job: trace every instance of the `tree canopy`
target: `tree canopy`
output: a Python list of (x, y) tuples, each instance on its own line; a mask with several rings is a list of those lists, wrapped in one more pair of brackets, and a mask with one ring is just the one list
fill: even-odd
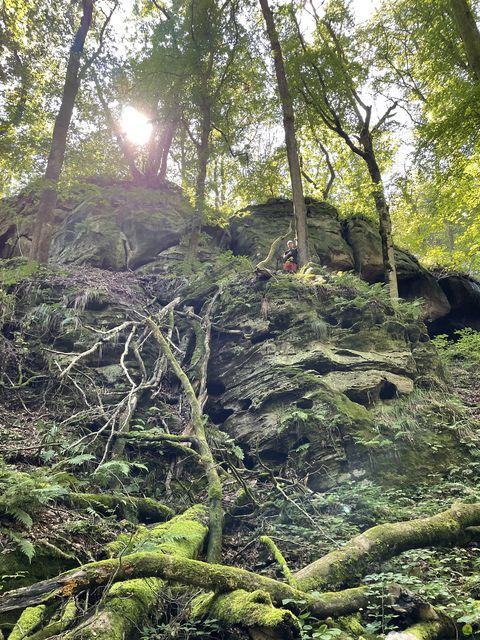
[[(379, 0), (368, 16), (359, 21), (358, 2), (333, 2), (272, 5), (289, 81), (305, 195), (332, 201), (345, 217), (359, 213), (373, 218), (384, 200), (391, 213), (394, 242), (413, 251), (430, 267), (445, 265), (474, 274), (479, 271), (479, 215), (478, 66), (479, 32), (475, 22), (478, 3), (464, 0)], [(154, 186), (171, 180), (189, 194), (200, 224), (210, 218), (221, 219), (250, 204), (278, 196), (291, 197), (280, 104), (276, 92), (274, 71), (259, 4), (237, 0), (107, 1), (94, 1), (91, 31), (86, 40), (82, 64), (93, 58), (83, 75), (70, 122), (59, 188), (98, 173)], [(73, 38), (81, 18), (81, 2), (24, 2), (4, 0), (0, 12), (1, 48), (0, 159), (2, 195), (11, 195), (43, 179)], [(375, 184), (382, 186), (381, 204)]]

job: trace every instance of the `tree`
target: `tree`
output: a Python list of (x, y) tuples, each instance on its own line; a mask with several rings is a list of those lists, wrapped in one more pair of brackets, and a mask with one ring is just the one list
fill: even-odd
[(374, 88), (383, 94), (395, 94), (401, 108), (408, 118), (413, 147), (409, 169), (396, 179), (393, 214), (399, 241), (409, 247), (430, 266), (447, 265), (474, 274), (478, 269), (478, 237), (480, 202), (477, 187), (479, 154), (478, 119), (477, 107), (480, 93), (480, 86), (469, 60), (454, 17), (450, 0), (444, 0), (434, 3), (418, 0), (414, 2), (387, 2), (370, 27), (370, 37), (375, 43), (375, 64), (378, 70)]
[(480, 33), (475, 20), (470, 4), (467, 0), (450, 0), (450, 6), (458, 31), (463, 43), (470, 68), (475, 76), (477, 81), (480, 81)]
[(48, 129), (55, 115), (52, 110), (59, 89), (56, 77), (51, 75), (51, 67), (56, 64), (61, 65), (65, 53), (64, 38), (70, 29), (69, 16), (57, 1), (6, 0), (0, 4), (0, 80), (2, 87), (0, 98), (0, 194), (7, 195), (16, 191), (38, 173), (38, 158), (46, 154), (49, 142)]
[[(357, 84), (366, 79), (366, 69), (362, 68), (357, 61), (353, 62), (347, 56), (347, 46), (341, 40), (349, 41), (345, 31), (351, 19), (345, 7), (329, 4), (325, 17), (321, 18), (315, 13), (316, 30), (314, 45), (308, 45), (302, 35), (299, 23), (292, 11), (300, 48), (293, 54), (297, 71), (297, 87), (306, 104), (320, 119), (323, 124), (342, 139), (351, 151), (365, 161), (372, 184), (372, 193), (379, 220), (385, 282), (388, 286), (392, 299), (398, 298), (398, 290), (390, 214), (381, 172), (377, 157), (374, 140), (379, 131), (392, 115), (396, 105), (395, 101), (376, 122), (372, 125), (372, 105), (367, 103), (361, 96)], [(353, 42), (348, 42), (348, 51), (354, 48)]]
[(295, 129), (295, 121), (292, 98), (290, 94), (282, 51), (273, 15), (267, 0), (260, 0), (261, 7), (273, 56), (278, 91), (282, 108), (287, 154), (292, 190), (294, 214), (295, 218), (300, 266), (305, 265), (309, 260), (308, 233), (307, 229), (306, 210)]
[(34, 225), (30, 258), (44, 263), (48, 261), (49, 248), (53, 232), (53, 217), (58, 195), (57, 186), (63, 167), (68, 132), (78, 91), (82, 80), (99, 53), (102, 45), (103, 34), (119, 1), (114, 2), (113, 8), (105, 20), (101, 31), (99, 48), (82, 66), (81, 62), (86, 38), (92, 23), (94, 0), (82, 0), (82, 16), (70, 50), (60, 107), (55, 122), (47, 165), (44, 176), (45, 186), (42, 191)]

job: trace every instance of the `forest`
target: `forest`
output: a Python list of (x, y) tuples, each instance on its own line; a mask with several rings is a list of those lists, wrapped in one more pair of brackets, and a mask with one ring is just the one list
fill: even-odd
[(480, 2), (469, 0), (0, 0), (0, 640), (457, 640), (480, 637)]

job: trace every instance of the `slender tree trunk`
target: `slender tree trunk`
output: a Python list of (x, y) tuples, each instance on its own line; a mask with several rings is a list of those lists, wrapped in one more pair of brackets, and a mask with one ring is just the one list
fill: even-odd
[(147, 157), (145, 163), (145, 172), (146, 181), (149, 186), (155, 186), (156, 181), (161, 162), (164, 135), (155, 116), (155, 122), (147, 147)]
[(133, 181), (142, 182), (143, 175), (136, 165), (134, 152), (131, 144), (125, 137), (111, 112), (102, 90), (101, 85), (95, 73), (94, 75), (94, 80), (98, 97), (103, 108), (108, 125), (114, 135), (128, 165)]
[(55, 123), (45, 176), (46, 185), (42, 192), (34, 227), (30, 257), (44, 263), (48, 261), (49, 249), (53, 231), (53, 215), (57, 200), (57, 185), (63, 166), (67, 137), (76, 98), (80, 84), (80, 66), (85, 40), (91, 25), (94, 0), (82, 0), (83, 12), (80, 25), (76, 33), (70, 52), (67, 68), (61, 104)]
[[(374, 184), (373, 196), (376, 208), (379, 218), (379, 222), (381, 241), (385, 284), (389, 287), (390, 296), (393, 300), (399, 298), (394, 250), (392, 236), (392, 227), (389, 207), (385, 195), (383, 183), (381, 178), (380, 171), (373, 170), (369, 161), (369, 170), (372, 181)], [(379, 168), (374, 159), (374, 167)]]
[(455, 248), (455, 232), (453, 223), (449, 220), (445, 220), (445, 227), (447, 244), (447, 248), (449, 252), (453, 252)]
[(222, 486), (216, 463), (208, 443), (205, 431), (205, 424), (203, 418), (201, 399), (197, 397), (189, 379), (176, 359), (160, 329), (151, 319), (147, 319), (147, 324), (150, 328), (155, 339), (158, 343), (180, 382), (190, 405), (192, 415), (191, 419), (202, 464), (206, 474), (208, 486), (209, 514), (209, 536), (207, 552), (207, 561), (213, 563), (220, 562), (222, 553), (222, 539), (223, 521), (222, 498)]
[(364, 159), (367, 165), (370, 177), (374, 186), (373, 193), (376, 209), (378, 214), (382, 248), (382, 253), (385, 283), (388, 287), (392, 300), (399, 299), (398, 286), (392, 234), (392, 227), (389, 206), (386, 197), (380, 169), (377, 162), (370, 133), (363, 131), (361, 135), (361, 141), (365, 152)]
[(282, 52), (272, 12), (267, 0), (259, 0), (266, 25), (268, 37), (273, 55), (279, 95), (282, 107), (287, 153), (292, 190), (294, 212), (296, 227), (300, 267), (309, 261), (309, 253), (305, 202), (304, 198), (295, 128), (293, 104), (288, 85)]
[(168, 164), (168, 158), (177, 127), (177, 121), (166, 122), (166, 128), (164, 132), (162, 148), (161, 160), (158, 175), (158, 180), (160, 183), (165, 181), (167, 172)]
[(205, 218), (206, 188), (206, 181), (208, 162), (210, 154), (211, 113), (210, 107), (208, 104), (204, 109), (200, 139), (197, 149), (197, 173), (195, 189), (194, 217), (190, 241), (189, 254), (190, 259), (194, 259), (197, 254), (201, 227)]
[(480, 33), (475, 20), (470, 4), (468, 0), (450, 0), (450, 5), (456, 26), (463, 43), (468, 63), (477, 80), (480, 81)]

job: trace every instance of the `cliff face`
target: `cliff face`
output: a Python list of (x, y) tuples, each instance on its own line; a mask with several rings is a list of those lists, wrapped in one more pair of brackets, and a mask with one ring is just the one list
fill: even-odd
[[(58, 230), (51, 248), (51, 261), (57, 264), (84, 264), (115, 271), (135, 270), (159, 260), (175, 260), (174, 255), (190, 227), (193, 211), (177, 189), (149, 190), (125, 184), (110, 183), (98, 179), (98, 184), (88, 183), (77, 187), (60, 201), (58, 211)], [(342, 220), (334, 207), (327, 203), (307, 200), (308, 226), (313, 260), (335, 271), (353, 271), (370, 284), (382, 281), (382, 260), (380, 236), (373, 222), (360, 217)], [(410, 253), (397, 248), (396, 255), (400, 296), (406, 300), (424, 299), (423, 317), (429, 324), (433, 333), (450, 333), (465, 326), (479, 329), (480, 285), (471, 278), (455, 274), (433, 274), (424, 269)], [(205, 228), (207, 254), (229, 249), (236, 255), (246, 255), (256, 262), (264, 258), (274, 238), (285, 233), (292, 217), (291, 201), (273, 198), (265, 204), (251, 207), (230, 220), (226, 228), (211, 226)], [(0, 257), (7, 258), (28, 254), (32, 222), (36, 199), (35, 192), (5, 203), (0, 208)], [(280, 251), (276, 260), (279, 267)]]
[[(274, 237), (285, 232), (292, 212), (289, 201), (272, 201), (234, 218), (226, 230), (211, 227), (203, 234), (198, 263), (193, 269), (185, 267), (185, 238), (191, 211), (177, 192), (90, 185), (61, 202), (64, 219), (52, 246), (52, 268), (28, 274), (22, 261), (6, 260), (3, 265), (4, 288), (15, 306), (2, 331), (9, 343), (20, 335), (25, 343), (25, 365), (35, 378), (21, 393), (46, 397), (73, 353), (86, 351), (93, 345), (98, 331), (110, 331), (139, 313), (154, 312), (178, 296), (185, 308), (200, 313), (215, 292), (214, 327), (208, 374), (208, 412), (214, 424), (236, 441), (252, 464), (257, 455), (276, 464), (308, 465), (310, 486), (320, 488), (334, 484), (339, 477), (365, 473), (371, 444), (381, 430), (371, 412), (379, 403), (396, 401), (420, 388), (444, 388), (444, 374), (421, 317), (450, 313), (450, 304), (438, 281), (405, 252), (397, 251), (401, 289), (415, 297), (421, 290), (428, 295), (426, 306), (402, 305), (394, 312), (379, 285), (371, 287), (352, 274), (355, 267), (369, 283), (381, 279), (380, 243), (370, 223), (360, 219), (341, 222), (335, 209), (325, 203), (309, 202), (309, 223), (314, 260), (324, 264), (297, 278), (279, 272), (267, 283), (255, 279), (250, 260), (232, 256), (226, 249), (256, 261), (265, 256)], [(129, 390), (119, 359), (126, 339), (121, 331), (118, 337), (79, 362), (78, 367), (88, 367), (90, 379), (85, 388), (91, 403), (99, 387), (108, 399)], [(24, 201), (21, 213), (3, 246), (3, 254), (25, 252), (33, 201)], [(62, 379), (61, 406), (54, 409), (58, 413), (77, 410), (79, 389)], [(195, 339), (188, 324), (183, 327), (187, 366), (195, 377)], [(463, 293), (452, 302), (456, 314), (467, 297), (470, 316), (476, 301), (465, 283), (476, 284), (462, 279)], [(169, 409), (168, 397), (162, 406), (175, 431), (181, 430), (181, 418)], [(3, 360), (4, 373), (15, 379), (16, 354)], [(377, 468), (388, 466), (388, 453), (381, 451), (374, 462)], [(134, 371), (139, 366), (131, 352), (124, 356)], [(444, 446), (454, 445), (446, 434)]]
[[(383, 483), (407, 485), (425, 481), (433, 473), (447, 473), (457, 459), (470, 460), (471, 448), (464, 433), (453, 428), (446, 401), (447, 379), (423, 318), (437, 318), (431, 326), (474, 323), (478, 317), (478, 284), (455, 275), (436, 279), (407, 254), (398, 250), (401, 291), (414, 298), (423, 291), (428, 297), (426, 306), (403, 302), (393, 309), (380, 284), (379, 240), (370, 224), (363, 220), (341, 221), (332, 206), (309, 202), (309, 220), (315, 265), (295, 277), (278, 271), (268, 280), (257, 279), (253, 266), (266, 255), (273, 239), (287, 230), (292, 206), (286, 201), (270, 202), (232, 220), (228, 229), (205, 228), (195, 264), (184, 261), (191, 211), (176, 191), (152, 192), (114, 185), (86, 188), (61, 202), (63, 219), (52, 247), (52, 264), (39, 268), (17, 255), (26, 251), (34, 201), (23, 200), (20, 213), (0, 222), (0, 322), (3, 357), (0, 366), (0, 447), (7, 463), (25, 470), (27, 491), (37, 492), (59, 472), (57, 495), (36, 504), (36, 533), (25, 534), (37, 550), (27, 582), (91, 558), (98, 544), (113, 537), (118, 529), (100, 528), (91, 541), (81, 527), (75, 532), (74, 521), (84, 513), (71, 503), (67, 514), (59, 505), (77, 481), (84, 492), (115, 493), (119, 486), (129, 494), (166, 500), (178, 512), (206, 494), (203, 473), (191, 460), (188, 447), (173, 438), (189, 431), (189, 417), (180, 388), (142, 321), (157, 315), (176, 298), (175, 315), (161, 320), (178, 358), (197, 392), (201, 381), (206, 352), (198, 338), (208, 315), (210, 332), (205, 413), (209, 420), (208, 432), (226, 474), (232, 459), (261, 485), (263, 476), (294, 477), (310, 495), (367, 478)], [(0, 534), (2, 575), (14, 576), (7, 586), (20, 585), (15, 575), (23, 561), (15, 537), (6, 535), (17, 526), (11, 523)], [(228, 499), (232, 518), (244, 508), (246, 493), (234, 491)], [(173, 472), (172, 462), (185, 454), (190, 462), (181, 462)], [(74, 539), (75, 552), (65, 548), (64, 539)], [(126, 423), (135, 437), (119, 436)], [(0, 483), (11, 477), (0, 468)], [(158, 433), (174, 437), (157, 443)], [(422, 408), (421, 416), (413, 416), (413, 406)], [(82, 481), (71, 477), (78, 469)], [(189, 478), (186, 491), (181, 474)]]

